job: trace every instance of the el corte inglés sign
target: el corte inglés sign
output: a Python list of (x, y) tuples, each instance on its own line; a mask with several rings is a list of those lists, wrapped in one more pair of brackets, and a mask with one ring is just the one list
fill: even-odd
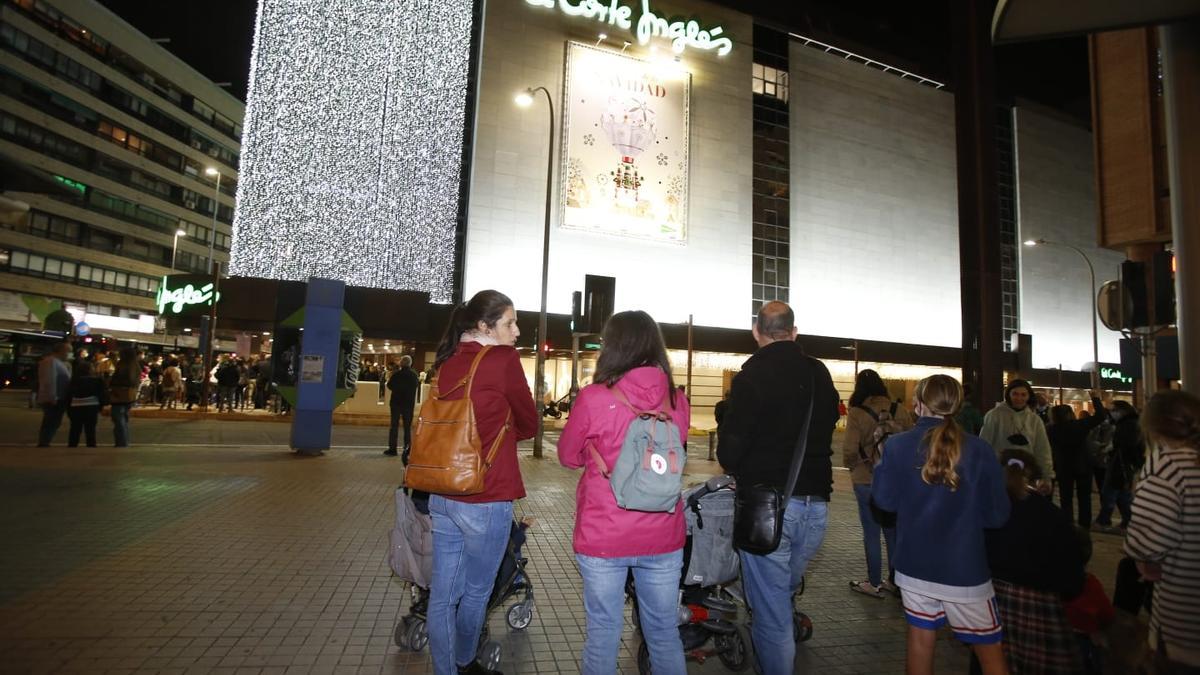
[(569, 0), (526, 0), (527, 4), (550, 9), (557, 7), (564, 14), (592, 19), (601, 24), (633, 32), (639, 45), (646, 46), (653, 37), (662, 37), (671, 40), (672, 50), (677, 54), (681, 54), (688, 48), (710, 51), (714, 51), (722, 57), (732, 50), (732, 40), (723, 36), (724, 30), (721, 26), (702, 28), (696, 20), (674, 20), (659, 16), (652, 11), (648, 0), (642, 0), (640, 12), (634, 22), (634, 9), (615, 0), (582, 0), (573, 3)]

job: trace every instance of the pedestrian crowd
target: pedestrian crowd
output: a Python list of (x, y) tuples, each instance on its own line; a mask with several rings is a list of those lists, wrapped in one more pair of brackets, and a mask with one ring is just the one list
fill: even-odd
[[(880, 599), (898, 595), (908, 624), (907, 671), (932, 674), (937, 630), (946, 627), (972, 650), (973, 673), (1076, 673), (1125, 672), (1115, 666), (1123, 655), (1105, 649), (1104, 631), (1126, 614), (1150, 607), (1149, 672), (1195, 673), (1200, 666), (1200, 402), (1182, 391), (1162, 391), (1151, 399), (1142, 418), (1127, 402), (1105, 405), (1093, 391), (1093, 413), (1080, 419), (1069, 406), (1049, 407), (1024, 380), (1010, 380), (1002, 401), (984, 415), (968, 403), (962, 384), (943, 374), (919, 381), (910, 408), (895, 400), (876, 371), (860, 371), (848, 405), (840, 399), (827, 368), (798, 344), (793, 311), (782, 301), (764, 304), (751, 331), (759, 348), (742, 366), (720, 406), (718, 461), (736, 482), (737, 504), (762, 522), (735, 516), (734, 531), (757, 669), (770, 675), (794, 672), (794, 595), (827, 532), (833, 481), (833, 431), (845, 416), (841, 462), (850, 470), (863, 536), (867, 578), (849, 581), (850, 591)], [(616, 673), (626, 596), (631, 594), (651, 673), (671, 675), (686, 673), (679, 609), (687, 536), (683, 504), (676, 496), (659, 505), (651, 497), (682, 468), (691, 413), (687, 397), (675, 387), (660, 328), (644, 311), (615, 313), (605, 325), (593, 383), (580, 390), (557, 445), (559, 463), (580, 471), (573, 544), (582, 581), (586, 631), (580, 670), (597, 675)], [(512, 525), (513, 501), (526, 496), (515, 454), (518, 441), (534, 436), (538, 416), (515, 345), (519, 333), (511, 300), (498, 291), (482, 291), (454, 309), (435, 362), (435, 382), (447, 383), (438, 398), (467, 400), (472, 412), (462, 429), (480, 458), (475, 488), (449, 487), (430, 496), (434, 566), (428, 608), (429, 642), (435, 673), (496, 673), (476, 658), (489, 597)], [(1115, 606), (1088, 568), (1090, 531), (1126, 536)], [(421, 420), (412, 436), (411, 487), (418, 489), (436, 473), (463, 469), (438, 465), (440, 448), (426, 446)], [(775, 512), (754, 506), (766, 491), (785, 492)], [(424, 432), (446, 445), (452, 420), (430, 420), (442, 428)], [(1092, 520), (1092, 483), (1101, 494), (1101, 511)], [(633, 446), (635, 467), (625, 462)]]
[[(793, 673), (796, 652), (794, 595), (826, 535), (833, 484), (834, 429), (843, 424), (841, 463), (849, 470), (863, 538), (866, 576), (849, 580), (849, 591), (881, 600), (899, 596), (907, 622), (907, 672), (932, 674), (938, 630), (945, 627), (972, 651), (972, 673), (1200, 672), (1200, 411), (1200, 398), (1175, 389), (1154, 394), (1141, 413), (1126, 401), (1105, 402), (1093, 391), (1090, 414), (1081, 417), (1068, 405), (1050, 406), (1024, 379), (1009, 380), (1002, 401), (982, 415), (956, 378), (936, 374), (917, 383), (909, 408), (873, 369), (858, 371), (848, 404), (840, 399), (827, 367), (798, 344), (793, 310), (777, 300), (761, 307), (751, 332), (759, 348), (742, 366), (720, 406), (717, 459), (735, 483), (739, 510), (733, 530), (757, 668), (768, 675)], [(688, 525), (679, 495), (692, 409), (675, 384), (661, 331), (645, 311), (615, 313), (605, 325), (593, 382), (579, 392), (557, 446), (560, 464), (579, 471), (573, 546), (582, 581), (587, 630), (580, 669), (594, 675), (615, 674), (627, 594), (632, 596), (652, 673), (674, 675), (687, 672), (678, 611)], [(463, 486), (429, 491), (433, 565), (427, 611), (429, 644), (435, 673), (495, 673), (476, 658), (490, 594), (513, 527), (513, 501), (527, 496), (517, 460), (517, 443), (536, 434), (538, 413), (515, 345), (520, 333), (511, 299), (489, 289), (454, 307), (433, 366), (432, 399), (466, 401), (466, 420), (429, 420), (433, 433), (412, 420), (421, 381), (408, 355), (380, 379), (392, 393), (387, 455), (400, 455), (411, 476), (457, 473)], [(170, 357), (146, 361), (131, 347), (115, 357), (69, 360), (70, 346), (61, 342), (39, 363), (37, 400), (44, 412), (37, 445), (48, 446), (66, 416), (69, 446), (95, 446), (98, 412), (111, 405), (115, 446), (129, 445), (129, 407), (148, 396), (162, 407), (196, 404), (204, 377), (215, 379), (218, 411), (259, 405), (270, 381), (265, 362), (224, 357), (207, 375), (199, 361)], [(1090, 532), (1125, 537), (1112, 601), (1087, 567), (1091, 552)], [(422, 438), (452, 438), (474, 450), (475, 468), (430, 464), (445, 448), (431, 448)], [(1144, 645), (1128, 639), (1132, 617), (1148, 609), (1150, 633)], [(1100, 496), (1100, 512), (1092, 516), (1093, 485)]]
[(83, 348), (74, 353), (70, 343), (64, 341), (53, 345), (37, 364), (32, 396), (43, 412), (36, 445), (44, 448), (52, 443), (65, 418), (68, 423), (68, 446), (76, 447), (82, 439), (89, 448), (97, 445), (97, 427), (102, 409), (109, 408), (112, 421), (114, 446), (129, 446), (130, 409), (136, 405), (156, 405), (161, 409), (173, 409), (183, 405), (187, 411), (202, 403), (206, 377), (210, 385), (210, 402), (215, 403), (219, 412), (266, 408), (271, 378), (268, 359), (253, 356), (248, 359), (222, 354), (206, 375), (202, 356), (172, 355), (148, 357), (133, 347), (125, 347), (116, 352)]

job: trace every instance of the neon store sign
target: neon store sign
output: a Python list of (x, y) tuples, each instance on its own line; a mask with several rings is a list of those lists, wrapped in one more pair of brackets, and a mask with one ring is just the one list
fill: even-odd
[(1128, 383), (1132, 382), (1133, 378), (1128, 378), (1118, 369), (1107, 367), (1100, 367), (1100, 377), (1106, 379), (1116, 379)]
[[(163, 276), (156, 298), (159, 314), (165, 314), (169, 308), (171, 314), (180, 314), (187, 308), (199, 305), (210, 305), (214, 300), (214, 286), (212, 282), (199, 286), (188, 283), (178, 288), (172, 289), (168, 287), (169, 277)], [(215, 292), (215, 301), (220, 301), (220, 293)]]
[(526, 0), (527, 4), (551, 9), (557, 6), (562, 13), (594, 20), (598, 23), (633, 32), (639, 45), (646, 46), (653, 37), (662, 37), (671, 40), (672, 50), (677, 54), (681, 54), (688, 48), (715, 52), (721, 57), (732, 51), (732, 41), (723, 35), (724, 29), (718, 25), (703, 30), (697, 20), (671, 21), (652, 12), (648, 0), (642, 0), (640, 12), (637, 17), (635, 25), (633, 8), (616, 0), (580, 0), (574, 3), (570, 0)]

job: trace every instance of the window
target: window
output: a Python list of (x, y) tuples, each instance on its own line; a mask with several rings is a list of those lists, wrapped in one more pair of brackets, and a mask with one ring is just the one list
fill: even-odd
[(786, 103), (788, 99), (788, 75), (786, 71), (754, 63), (752, 67), (752, 93), (776, 98)]

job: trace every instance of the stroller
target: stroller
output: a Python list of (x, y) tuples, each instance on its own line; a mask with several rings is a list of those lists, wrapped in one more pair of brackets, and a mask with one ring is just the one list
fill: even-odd
[[(722, 474), (683, 492), (688, 527), (684, 550), (684, 571), (680, 588), (679, 630), (686, 656), (702, 664), (715, 655), (729, 670), (740, 671), (752, 667), (755, 661), (748, 623), (738, 621), (739, 607), (746, 607), (747, 619), (750, 613), (738, 581), (740, 567), (738, 556), (732, 545), (734, 503), (733, 478)], [(813, 629), (811, 617), (796, 610), (793, 615), (794, 638), (797, 643), (811, 639)], [(649, 647), (642, 638), (637, 654), (637, 665), (641, 675), (651, 674)], [(633, 604), (633, 618), (640, 634), (637, 598), (631, 574), (626, 581), (626, 591)], [(793, 604), (804, 593), (804, 582), (802, 578), (800, 586), (793, 596)]]
[[(395, 492), (396, 522), (390, 534), (389, 565), (397, 576), (409, 583), (412, 596), (408, 614), (403, 617), (394, 632), (394, 642), (401, 650), (422, 651), (428, 643), (426, 620), (432, 574), (432, 523), (428, 511), (428, 495), (414, 491), (411, 497), (403, 488)], [(533, 586), (525, 572), (526, 558), (521, 557), (520, 550), (526, 539), (524, 523), (513, 521), (507, 545), (487, 607), (490, 611), (513, 597), (520, 596), (519, 600), (509, 606), (506, 612), (506, 622), (512, 630), (523, 630), (531, 624), (534, 609)], [(477, 657), (484, 666), (494, 670), (500, 664), (501, 650), (499, 644), (490, 640), (486, 620), (480, 634)]]

